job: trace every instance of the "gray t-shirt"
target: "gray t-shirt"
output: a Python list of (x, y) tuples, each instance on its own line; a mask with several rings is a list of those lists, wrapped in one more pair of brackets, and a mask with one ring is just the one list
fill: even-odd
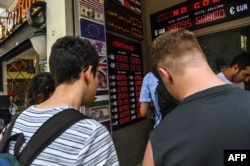
[(199, 166), (222, 166), (224, 161), (223, 155), (224, 150), (233, 149), (250, 149), (250, 130), (249, 126), (250, 122), (250, 104), (249, 100), (250, 96), (250, 92), (235, 87), (228, 84), (223, 85), (207, 89), (186, 97), (173, 111), (169, 113), (155, 129), (151, 132), (150, 137), (154, 159), (155, 166), (172, 165)]

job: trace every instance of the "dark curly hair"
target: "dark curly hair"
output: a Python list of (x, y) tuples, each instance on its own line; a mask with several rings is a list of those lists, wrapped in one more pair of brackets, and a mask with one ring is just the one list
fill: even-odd
[(42, 72), (44, 73), (40, 73), (34, 76), (29, 83), (29, 84), (25, 91), (25, 107), (27, 107), (31, 105), (39, 104), (40, 103), (38, 100), (38, 94), (42, 94), (43, 96), (43, 100), (44, 100), (48, 99), (55, 89), (55, 83), (50, 73), (46, 72)]
[(250, 66), (250, 53), (244, 52), (240, 54), (235, 57), (234, 58), (231, 63), (230, 66), (231, 67), (235, 65), (238, 65), (239, 69), (239, 70), (243, 70), (247, 68), (246, 67)]

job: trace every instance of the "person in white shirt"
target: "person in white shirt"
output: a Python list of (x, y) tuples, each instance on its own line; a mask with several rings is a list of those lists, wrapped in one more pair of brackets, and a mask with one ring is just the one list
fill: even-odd
[(9, 96), (10, 105), (9, 108), (9, 112), (11, 116), (12, 117), (13, 117), (17, 114), (18, 108), (16, 104), (14, 102), (14, 96)]
[(218, 73), (217, 76), (223, 81), (228, 84), (232, 84), (237, 86), (243, 89), (245, 89), (244, 82), (249, 82), (250, 80), (250, 53), (242, 53), (235, 57), (229, 67)]

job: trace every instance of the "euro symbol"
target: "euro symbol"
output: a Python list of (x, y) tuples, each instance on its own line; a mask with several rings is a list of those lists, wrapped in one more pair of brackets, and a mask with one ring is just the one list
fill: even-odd
[(230, 10), (230, 14), (233, 15), (235, 14), (234, 7), (231, 7)]

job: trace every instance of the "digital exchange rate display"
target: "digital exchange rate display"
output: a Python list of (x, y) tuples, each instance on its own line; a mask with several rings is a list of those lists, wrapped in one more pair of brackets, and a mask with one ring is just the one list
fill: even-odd
[(178, 28), (185, 29), (193, 30), (213, 25), (228, 21), (229, 21), (245, 17), (250, 16), (250, 0), (195, 0), (197, 1), (185, 2), (178, 5), (158, 12), (150, 16), (151, 24), (151, 31), (152, 39), (156, 38), (159, 35), (169, 30)]
[(128, 9), (122, 8), (111, 2), (107, 1), (105, 1), (105, 22), (106, 28), (117, 33), (122, 34), (126, 36), (128, 36), (134, 39), (139, 40), (141, 41), (143, 38), (143, 25), (142, 18), (137, 15), (135, 15), (128, 11)]
[(113, 130), (115, 130), (128, 125), (141, 119), (142, 119), (139, 112), (139, 99), (140, 91), (142, 83), (143, 75), (142, 68), (142, 57), (141, 44), (119, 37), (107, 33), (107, 45), (108, 67), (109, 79), (110, 101), (111, 114), (112, 122), (112, 126)]

